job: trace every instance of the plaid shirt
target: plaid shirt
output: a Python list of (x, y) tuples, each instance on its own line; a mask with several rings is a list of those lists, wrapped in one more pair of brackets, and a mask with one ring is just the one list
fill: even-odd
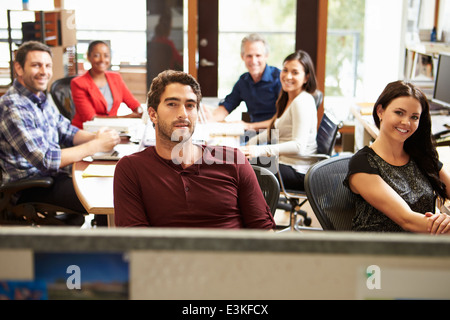
[(59, 170), (61, 159), (61, 145), (68, 146), (73, 146), (73, 137), (79, 129), (71, 125), (70, 121), (61, 115), (55, 107), (48, 103), (46, 94), (42, 93), (38, 96), (34, 94), (22, 85), (19, 81), (15, 80), (13, 84), (0, 99), (0, 165), (2, 173), (2, 183), (17, 180), (36, 175), (49, 176), (56, 174)]

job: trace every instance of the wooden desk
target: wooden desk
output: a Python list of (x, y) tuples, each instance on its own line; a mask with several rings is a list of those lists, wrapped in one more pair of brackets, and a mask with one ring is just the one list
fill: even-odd
[(117, 161), (95, 161), (91, 162), (81, 161), (74, 164), (72, 168), (72, 177), (75, 190), (80, 201), (89, 214), (106, 214), (109, 228), (110, 227), (114, 226), (114, 214), (113, 191), (113, 177), (83, 177), (82, 174), (89, 164), (94, 164), (115, 165)]
[(350, 109), (355, 118), (355, 146), (357, 150), (358, 150), (365, 146), (369, 146), (373, 140), (375, 140), (379, 133), (379, 129), (375, 125), (372, 115), (366, 114), (361, 114), (361, 108), (368, 108), (371, 104), (365, 103), (363, 104), (359, 104), (351, 107)]
[(355, 138), (355, 126), (354, 122), (350, 123), (347, 123), (345, 121), (343, 127), (339, 129), (339, 133), (341, 134), (341, 148), (343, 152), (349, 152), (353, 153), (355, 148), (354, 146)]

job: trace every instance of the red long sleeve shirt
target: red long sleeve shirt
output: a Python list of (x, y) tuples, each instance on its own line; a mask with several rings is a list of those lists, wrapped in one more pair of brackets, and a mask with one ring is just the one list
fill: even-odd
[(158, 155), (154, 147), (150, 147), (141, 152), (122, 158), (117, 164), (114, 177), (114, 194), (115, 222), (116, 226), (220, 228), (248, 228), (271, 229), (275, 228), (274, 220), (262, 194), (253, 169), (245, 157), (239, 150), (227, 147), (203, 147), (203, 157), (201, 163), (194, 164), (184, 169), (170, 160), (165, 160)]

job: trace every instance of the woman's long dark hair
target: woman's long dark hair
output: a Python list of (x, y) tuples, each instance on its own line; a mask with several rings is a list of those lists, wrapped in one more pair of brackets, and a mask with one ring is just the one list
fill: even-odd
[(434, 138), (433, 137), (431, 128), (432, 124), (428, 101), (424, 93), (412, 84), (402, 81), (396, 81), (388, 84), (379, 97), (373, 108), (373, 116), (376, 126), (380, 129), (380, 120), (378, 116), (377, 108), (380, 104), (384, 110), (395, 99), (401, 97), (412, 97), (420, 102), (422, 109), (418, 127), (415, 133), (404, 142), (404, 149), (411, 157), (429, 180), (438, 196), (445, 200), (446, 198), (446, 187), (439, 178), (439, 159)]
[[(316, 92), (317, 87), (317, 83), (313, 61), (312, 60), (308, 53), (302, 50), (299, 50), (289, 55), (283, 60), (283, 66), (286, 62), (296, 60), (303, 66), (305, 74), (307, 81), (303, 86), (303, 90), (307, 92), (312, 94)], [(276, 102), (276, 112), (270, 124), (268, 134), (268, 141), (270, 141), (270, 137), (271, 129), (273, 130), (276, 119), (282, 116), (287, 106), (288, 98), (288, 93), (282, 89)]]

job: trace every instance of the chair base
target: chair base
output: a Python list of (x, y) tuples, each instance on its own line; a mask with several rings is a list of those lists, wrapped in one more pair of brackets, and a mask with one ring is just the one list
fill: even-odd
[(280, 209), (286, 211), (291, 211), (292, 207), (289, 203), (285, 203), (279, 202), (277, 205), (277, 209)]
[(42, 204), (35, 204), (33, 205), (27, 203), (23, 204), (20, 204), (6, 208), (0, 213), (0, 225), (10, 225), (47, 226), (81, 226), (85, 220), (84, 214), (75, 212), (62, 212), (54, 210), (45, 210), (41, 208)]
[[(280, 198), (280, 199), (277, 205), (277, 209), (281, 209), (286, 211), (290, 211), (289, 224), (286, 228), (281, 231), (290, 230), (292, 231), (299, 228), (301, 226), (310, 226), (312, 222), (312, 218), (308, 217), (307, 212), (300, 209), (307, 201), (307, 199), (303, 199), (300, 203), (298, 198)], [(301, 219), (298, 218), (301, 217)]]
[[(290, 214), (290, 221), (289, 226), (282, 228), (280, 229), (282, 230), (277, 230), (276, 233), (290, 232), (295, 231), (299, 232), (306, 231), (323, 231), (323, 229), (310, 227), (312, 220), (309, 216), (308, 218), (306, 211), (300, 210), (293, 210)], [(299, 216), (301, 217), (299, 220)]]

